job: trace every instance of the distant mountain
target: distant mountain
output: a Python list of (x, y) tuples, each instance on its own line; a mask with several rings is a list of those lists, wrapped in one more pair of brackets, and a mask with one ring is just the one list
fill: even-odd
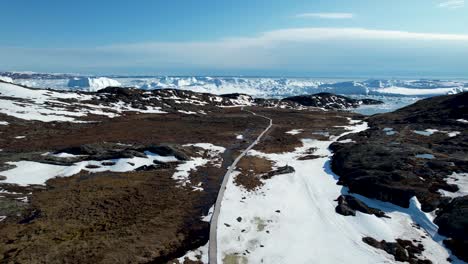
[(0, 72), (0, 76), (4, 76), (9, 77), (13, 79), (42, 79), (46, 80), (63, 79), (67, 79), (75, 76), (77, 75), (65, 73), (46, 73), (26, 72)]

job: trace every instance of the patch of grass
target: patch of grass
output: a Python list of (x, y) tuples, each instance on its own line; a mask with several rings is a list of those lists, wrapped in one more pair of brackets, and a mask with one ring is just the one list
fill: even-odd
[(223, 259), (223, 264), (247, 264), (248, 262), (246, 257), (245, 256), (241, 256), (233, 254), (227, 254)]

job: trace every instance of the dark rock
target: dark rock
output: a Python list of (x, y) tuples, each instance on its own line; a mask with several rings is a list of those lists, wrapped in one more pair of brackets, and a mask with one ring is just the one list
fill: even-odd
[(273, 171), (269, 172), (266, 174), (261, 176), (261, 178), (267, 180), (265, 179), (270, 179), (275, 176), (283, 174), (287, 174), (295, 172), (294, 168), (290, 166), (287, 165), (287, 166), (280, 167), (277, 169)]
[(362, 103), (360, 104), (367, 105), (377, 105), (384, 104), (384, 102), (379, 100), (371, 99), (360, 99), (362, 100), (358, 100)]
[(236, 220), (239, 222), (243, 221), (242, 220), (242, 217), (238, 217)]
[(90, 164), (85, 167), (88, 169), (96, 169), (101, 167), (97, 165), (95, 165)]
[(177, 158), (178, 160), (185, 161), (189, 160), (189, 159), (188, 155), (172, 146), (167, 145), (164, 145), (160, 146), (153, 146), (145, 147), (144, 150), (147, 151), (157, 154), (161, 156), (173, 156)]
[(468, 262), (468, 254), (467, 250), (468, 246), (468, 240), (466, 239), (448, 239), (443, 242), (450, 250), (451, 250), (453, 254), (463, 261)]
[(355, 197), (348, 195), (342, 195), (337, 198), (338, 203), (337, 207), (335, 209), (337, 213), (347, 216), (352, 215), (350, 216), (355, 216), (357, 210), (358, 211), (359, 211), (366, 214), (372, 214), (378, 217), (389, 217), (384, 214), (381, 210), (369, 207), (364, 203)]
[(153, 160), (153, 163), (159, 168), (163, 169), (167, 169), (171, 168), (174, 164), (179, 164), (176, 162), (177, 163), (172, 162), (174, 163), (166, 163), (155, 160)]
[[(436, 97), (420, 101), (413, 105), (391, 113), (376, 115), (368, 118), (370, 129), (360, 133), (347, 136), (358, 144), (344, 144), (334, 143), (330, 148), (335, 152), (333, 157), (331, 166), (333, 171), (340, 176), (339, 183), (349, 187), (351, 191), (368, 197), (394, 203), (403, 207), (409, 207), (409, 198), (416, 196), (421, 203), (423, 211), (433, 211), (444, 202), (444, 198), (440, 195), (439, 190), (456, 191), (456, 186), (447, 184), (445, 178), (456, 171), (466, 171), (468, 167), (464, 158), (468, 155), (468, 136), (464, 132), (455, 137), (449, 137), (443, 133), (437, 133), (431, 136), (420, 136), (412, 131), (417, 130), (423, 130), (431, 128), (441, 131), (464, 131), (463, 124), (456, 124), (454, 120), (467, 118), (468, 114), (467, 92), (457, 95)], [(430, 160), (416, 159), (416, 154), (431, 153), (438, 158)], [(390, 137), (382, 131), (387, 127), (395, 129), (398, 133)]]
[(38, 210), (33, 210), (29, 215), (20, 221), (19, 220), (19, 224), (28, 224), (32, 222), (36, 219), (40, 217), (41, 217), (41, 212)]
[(321, 156), (312, 154), (310, 155), (306, 155), (298, 158), (298, 160), (311, 160), (321, 158), (325, 156)]
[[(74, 147), (66, 148), (56, 152), (57, 153), (67, 153), (75, 155), (79, 155), (86, 156), (77, 159), (86, 160), (107, 160), (125, 158), (141, 157), (143, 158), (147, 156), (145, 154), (130, 147), (124, 147), (120, 145), (111, 143), (104, 143), (100, 144), (90, 144), (82, 145), (78, 147)], [(60, 159), (54, 158), (55, 162)]]
[(160, 168), (160, 166), (154, 165), (144, 165), (142, 166), (141, 166), (135, 169), (135, 171), (151, 171), (156, 170)]
[(396, 261), (401, 262), (408, 262), (412, 264), (428, 264), (432, 263), (430, 260), (420, 259), (418, 257), (424, 250), (423, 244), (414, 245), (411, 241), (399, 239), (396, 239), (396, 242), (386, 242), (385, 240), (379, 241), (371, 237), (363, 237), (362, 241), (371, 246), (383, 250), (389, 254), (394, 256)]
[(442, 208), (437, 212), (437, 216), (433, 222), (439, 226), (439, 233), (450, 238), (450, 239), (445, 242), (449, 248), (453, 250), (455, 255), (461, 259), (468, 262), (468, 253), (466, 249), (468, 244), (468, 196), (454, 198), (450, 203)]
[(370, 99), (358, 100), (343, 96), (329, 93), (317, 93), (319, 94), (308, 95), (296, 96), (285, 98), (281, 101), (288, 101), (297, 103), (304, 106), (321, 107), (327, 109), (338, 109), (355, 108), (363, 104), (382, 104), (383, 102), (375, 100)]
[[(347, 135), (357, 144), (333, 144), (330, 148), (335, 152), (330, 167), (339, 177), (339, 183), (348, 187), (350, 192), (392, 203), (404, 207), (408, 207), (410, 199), (415, 196), (420, 201), (422, 211), (429, 212), (439, 208), (438, 215), (434, 222), (440, 227), (439, 232), (449, 238), (445, 242), (457, 257), (468, 260), (465, 249), (468, 235), (468, 203), (466, 197), (454, 199), (451, 203), (448, 198), (441, 195), (440, 190), (457, 191), (458, 186), (447, 183), (447, 177), (456, 172), (468, 171), (468, 133), (466, 133), (466, 125), (456, 120), (461, 119), (468, 119), (468, 92), (460, 94), (434, 97), (427, 99), (421, 100), (414, 104), (391, 113), (380, 114), (372, 116), (367, 119), (370, 129), (357, 134)], [(456, 137), (449, 137), (446, 132), (439, 132), (429, 136), (419, 135), (413, 131), (430, 129), (441, 131), (461, 131)], [(433, 154), (434, 159), (419, 159), (416, 154)], [(383, 128), (391, 128), (399, 133), (390, 136), (386, 135)], [(340, 208), (341, 213), (350, 214), (354, 213), (348, 208)]]
[(6, 180), (7, 178), (8, 177), (2, 176), (0, 174), (0, 181)]

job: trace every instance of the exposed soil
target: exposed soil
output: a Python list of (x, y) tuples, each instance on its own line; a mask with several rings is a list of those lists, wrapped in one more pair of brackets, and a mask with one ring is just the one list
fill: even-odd
[[(264, 139), (254, 149), (266, 153), (276, 153), (291, 152), (302, 145), (301, 138), (307, 138), (321, 140), (328, 140), (330, 136), (337, 136), (345, 132), (343, 126), (349, 125), (349, 120), (345, 117), (356, 118), (363, 116), (348, 112), (325, 111), (309, 109), (301, 111), (288, 109), (276, 109), (275, 111), (265, 108), (254, 108), (255, 112), (274, 119), (274, 124), (269, 133), (266, 134)], [(285, 133), (294, 129), (303, 130), (300, 134), (294, 135)]]
[[(251, 139), (255, 138), (263, 128), (263, 120), (237, 108), (220, 109), (215, 113), (205, 116), (174, 114), (128, 114), (122, 117), (102, 120), (98, 123), (65, 123), (55, 122), (47, 123), (21, 120), (8, 117), (10, 124), (7, 128), (0, 127), (2, 135), (0, 139), (0, 163), (25, 159), (50, 163), (55, 161), (45, 159), (41, 154), (47, 152), (65, 152), (87, 155), (85, 159), (101, 160), (139, 155), (145, 146), (163, 146), (168, 144), (179, 146), (189, 143), (210, 143), (228, 148), (223, 155), (223, 166), (205, 166), (191, 173), (190, 180), (195, 185), (202, 182), (204, 191), (195, 191), (191, 188), (181, 187), (171, 178), (175, 167), (160, 166), (143, 168), (139, 171), (124, 173), (81, 173), (72, 177), (48, 180), (46, 187), (39, 187), (29, 194), (32, 187), (12, 186), (0, 183), (0, 187), (10, 192), (18, 192), (21, 197), (28, 195), (30, 202), (15, 201), (16, 196), (0, 198), (0, 212), (8, 217), (0, 223), (0, 262), (39, 263), (143, 263), (147, 262), (162, 263), (184, 255), (187, 251), (205, 244), (208, 240), (209, 224), (200, 220), (214, 203), (225, 168), (234, 158), (233, 154), (246, 147)], [(183, 147), (184, 153), (191, 157), (198, 155), (193, 148)], [(245, 141), (235, 140), (237, 134), (245, 134)], [(130, 146), (115, 149), (116, 143)], [(15, 139), (19, 135), (27, 136), (21, 139)], [(156, 152), (161, 151), (153, 148), (148, 150)]]
[(234, 180), (235, 184), (241, 186), (245, 189), (249, 191), (253, 191), (257, 189), (263, 185), (260, 176), (269, 172), (272, 170), (272, 162), (264, 158), (253, 156), (246, 156), (240, 160), (236, 168), (240, 173), (236, 176)]

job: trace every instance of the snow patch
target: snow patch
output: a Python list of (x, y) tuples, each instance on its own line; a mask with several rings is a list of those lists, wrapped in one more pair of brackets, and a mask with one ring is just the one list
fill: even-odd
[[(98, 161), (91, 160), (78, 162), (70, 166), (65, 166), (42, 163), (30, 161), (7, 162), (7, 164), (16, 166), (15, 168), (5, 171), (0, 172), (0, 176), (4, 176), (7, 178), (1, 183), (10, 183), (24, 186), (34, 184), (42, 185), (49, 179), (57, 177), (67, 177), (77, 174), (83, 170), (91, 173), (108, 171), (117, 172), (125, 172), (134, 170), (145, 165), (153, 165), (155, 160), (161, 162), (175, 162), (179, 160), (172, 156), (162, 156), (149, 152), (145, 152), (148, 158), (135, 157), (110, 160)], [(65, 154), (61, 153), (59, 157), (68, 158), (70, 154)], [(105, 165), (107, 164), (114, 164), (112, 165)]]
[(444, 196), (453, 198), (460, 197), (468, 195), (468, 173), (453, 173), (452, 175), (448, 176), (447, 181), (448, 184), (454, 184), (458, 186), (459, 190), (456, 192), (450, 192), (443, 190), (439, 190), (440, 193)]
[(178, 112), (189, 115), (195, 115), (198, 113), (196, 112), (190, 111), (178, 110)]
[(184, 263), (185, 259), (186, 259), (199, 263), (199, 262), (203, 264), (208, 264), (209, 258), (208, 260), (208, 255), (209, 243), (208, 243), (199, 248), (192, 251), (187, 252), (183, 257), (178, 258), (178, 262), (180, 263)]
[(423, 131), (418, 130), (414, 130), (413, 132), (419, 135), (428, 136), (430, 136), (437, 132), (439, 132), (439, 130), (435, 129), (427, 129)]
[(13, 79), (10, 77), (4, 76), (0, 76), (0, 81), (11, 83), (13, 83)]
[(294, 130), (287, 131), (286, 134), (295, 135), (302, 133), (304, 131), (301, 129), (292, 129)]
[[(183, 146), (187, 147), (191, 146), (196, 147), (203, 149), (197, 153), (203, 156), (207, 156), (207, 158), (203, 157), (193, 157), (189, 160), (181, 164), (176, 167), (176, 171), (173, 175), (172, 178), (179, 182), (182, 186), (186, 186), (191, 184), (190, 177), (190, 172), (195, 171), (199, 167), (209, 164), (216, 167), (221, 167), (222, 163), (222, 159), (219, 154), (223, 153), (226, 149), (223, 147), (214, 145), (210, 143), (198, 143), (194, 144), (187, 144)], [(196, 190), (203, 191), (203, 189), (200, 184), (195, 186), (191, 186)]]

